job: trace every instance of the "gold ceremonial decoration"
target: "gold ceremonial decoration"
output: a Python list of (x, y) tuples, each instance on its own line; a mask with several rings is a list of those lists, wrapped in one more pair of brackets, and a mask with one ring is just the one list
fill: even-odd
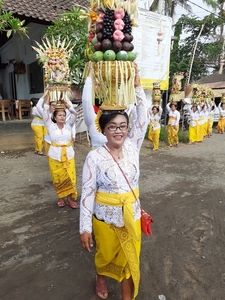
[(71, 100), (72, 94), (70, 87), (69, 67), (68, 63), (70, 55), (74, 46), (70, 46), (70, 42), (66, 45), (66, 40), (61, 41), (59, 38), (56, 42), (53, 36), (51, 41), (48, 39), (42, 40), (42, 45), (37, 42), (36, 43), (38, 47), (32, 47), (37, 53), (37, 59), (42, 63), (45, 70), (45, 82), (47, 85), (44, 92), (44, 97), (50, 98), (50, 102), (63, 100), (66, 101)]
[(160, 105), (161, 97), (162, 97), (160, 88), (160, 84), (159, 82), (155, 82), (154, 84), (153, 82), (152, 98), (153, 107), (154, 106), (159, 107)]
[(135, 98), (136, 98), (135, 94), (134, 83), (135, 70), (133, 62), (127, 61), (101, 61), (94, 64), (94, 73), (95, 79), (99, 84), (98, 91), (100, 94), (96, 96), (102, 101), (100, 108), (102, 110), (125, 110), (129, 104), (134, 103)]

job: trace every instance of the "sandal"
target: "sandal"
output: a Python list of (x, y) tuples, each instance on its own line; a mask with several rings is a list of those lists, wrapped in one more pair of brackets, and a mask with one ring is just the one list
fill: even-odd
[(98, 282), (98, 277), (96, 274), (96, 293), (99, 298), (103, 299), (107, 299), (108, 297), (108, 291), (106, 283), (106, 281), (103, 283), (102, 284), (99, 280)]
[(66, 204), (67, 205), (74, 209), (78, 208), (78, 204), (75, 202), (71, 200), (68, 201), (67, 199)]
[(44, 155), (46, 154), (42, 153), (37, 152), (36, 154), (40, 156), (46, 156)]
[(58, 203), (58, 207), (62, 208), (63, 207), (65, 206), (65, 203), (63, 199), (59, 199)]

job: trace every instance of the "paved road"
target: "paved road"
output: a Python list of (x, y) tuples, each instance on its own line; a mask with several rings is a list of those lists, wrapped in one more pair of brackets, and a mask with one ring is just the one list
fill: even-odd
[[(225, 240), (224, 236), (225, 220), (225, 177), (223, 168), (225, 135), (214, 134), (212, 138), (206, 140), (201, 144), (193, 146), (182, 145), (177, 149), (164, 148), (154, 153), (147, 146), (149, 141), (145, 141), (141, 151), (140, 164), (141, 169), (140, 186), (142, 206), (151, 214), (154, 220), (152, 237), (143, 237), (141, 260), (141, 278), (140, 291), (137, 299), (156, 300), (163, 294), (167, 300), (225, 300)], [(79, 223), (79, 210), (73, 210), (68, 207), (60, 209), (56, 206), (56, 198), (51, 181), (46, 158), (35, 155), (32, 149), (32, 135), (23, 137), (18, 136), (1, 137), (0, 149), (5, 151), (0, 154), (1, 207), (0, 212), (0, 241), (1, 245), (0, 280), (0, 300), (97, 300), (94, 291), (94, 251), (90, 254), (83, 251), (80, 246), (78, 229)], [(80, 194), (81, 188), (81, 172), (84, 159), (89, 150), (88, 146), (76, 143), (77, 185)], [(120, 299), (119, 284), (109, 279), (109, 300)], [(10, 145), (11, 151), (7, 150), (4, 145)]]

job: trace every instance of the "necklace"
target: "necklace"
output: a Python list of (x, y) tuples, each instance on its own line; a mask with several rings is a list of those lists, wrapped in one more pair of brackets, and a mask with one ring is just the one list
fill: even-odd
[(110, 150), (109, 146), (108, 148), (109, 150), (112, 155), (118, 159), (121, 159), (120, 153), (122, 152), (122, 148), (118, 151), (119, 152), (115, 154), (115, 152), (114, 154), (112, 150)]

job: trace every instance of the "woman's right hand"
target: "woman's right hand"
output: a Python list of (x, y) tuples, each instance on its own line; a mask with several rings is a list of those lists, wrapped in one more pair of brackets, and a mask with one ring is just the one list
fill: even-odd
[(85, 232), (84, 233), (80, 235), (80, 239), (82, 247), (87, 251), (90, 252), (92, 247), (93, 247), (93, 245), (92, 234)]
[(134, 65), (135, 73), (134, 82), (134, 86), (135, 88), (141, 86), (139, 72), (138, 66), (135, 62)]

